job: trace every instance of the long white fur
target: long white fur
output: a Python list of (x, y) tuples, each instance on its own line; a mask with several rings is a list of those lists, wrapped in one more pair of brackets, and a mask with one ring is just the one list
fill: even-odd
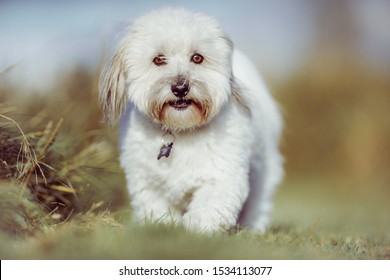
[[(251, 61), (240, 52), (234, 51), (231, 41), (212, 18), (201, 14), (193, 14), (182, 9), (166, 9), (147, 14), (136, 21), (129, 32), (121, 42), (111, 63), (102, 74), (99, 85), (101, 102), (107, 120), (113, 122), (122, 115), (125, 107), (126, 111), (121, 118), (121, 151), (120, 162), (125, 172), (135, 220), (178, 221), (190, 228), (201, 231), (227, 230), (239, 224), (255, 230), (264, 231), (269, 223), (269, 215), (275, 190), (283, 175), (282, 160), (278, 147), (282, 124), (279, 110)], [(156, 119), (153, 114), (151, 104), (176, 99), (171, 90), (171, 84), (178, 75), (185, 75), (191, 83), (188, 96), (196, 100), (210, 100), (210, 117), (204, 123), (195, 123), (188, 110), (179, 111), (171, 108), (170, 123)], [(168, 128), (176, 136), (170, 157), (157, 160), (162, 136)], [(152, 63), (154, 57), (163, 53), (167, 58), (167, 65), (157, 66)], [(198, 65), (191, 62), (190, 58), (193, 53), (200, 53), (205, 59), (203, 63)]]

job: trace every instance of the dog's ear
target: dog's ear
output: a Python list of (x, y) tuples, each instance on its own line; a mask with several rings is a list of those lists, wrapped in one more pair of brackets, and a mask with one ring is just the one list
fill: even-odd
[(240, 107), (245, 109), (248, 113), (251, 113), (251, 110), (249, 105), (250, 103), (247, 96), (244, 95), (242, 90), (240, 90), (240, 88), (238, 84), (235, 80), (231, 80), (231, 88), (233, 99)]
[(99, 99), (100, 103), (104, 116), (105, 121), (111, 124), (115, 123), (121, 116), (125, 110), (127, 98), (126, 91), (126, 80), (127, 72), (125, 66), (125, 53), (123, 47), (119, 47), (112, 59), (110, 64), (105, 67), (100, 76), (99, 83)]

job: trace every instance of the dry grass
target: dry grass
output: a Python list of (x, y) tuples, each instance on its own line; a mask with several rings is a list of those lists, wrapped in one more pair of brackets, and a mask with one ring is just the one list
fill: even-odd
[[(336, 110), (336, 116), (329, 113), (319, 115), (314, 106), (321, 108), (332, 103), (331, 98), (326, 95), (326, 82), (309, 82), (299, 77), (277, 87), (280, 92), (285, 91), (280, 100), (288, 116), (287, 123), (288, 129), (283, 149), (288, 157), (287, 169), (288, 177), (277, 196), (273, 227), (263, 235), (242, 230), (224, 235), (205, 236), (191, 233), (176, 224), (167, 225), (151, 224), (141, 226), (131, 223), (128, 199), (122, 174), (117, 161), (117, 137), (115, 129), (102, 125), (100, 112), (97, 107), (96, 78), (87, 72), (80, 70), (65, 78), (50, 96), (32, 96), (20, 98), (12, 88), (0, 88), (0, 209), (0, 258), (5, 259), (390, 259), (390, 210), (385, 198), (389, 195), (386, 175), (371, 181), (369, 192), (364, 186), (374, 171), (370, 170), (357, 189), (350, 189), (356, 181), (349, 181), (350, 172), (345, 176), (336, 168), (345, 168), (344, 158), (341, 165), (334, 164), (349, 151), (346, 144), (337, 144), (347, 140), (338, 134), (336, 120), (344, 120), (338, 125), (345, 126), (346, 119), (341, 116), (342, 110)], [(314, 114), (323, 129), (316, 130), (308, 123)], [(373, 167), (385, 169), (386, 161), (381, 157)], [(388, 136), (388, 128), (381, 135), (373, 134), (370, 140)], [(308, 93), (320, 89), (324, 91), (318, 95), (306, 98)], [(329, 128), (329, 136), (323, 137), (317, 133)], [(333, 155), (326, 154), (336, 138)], [(349, 161), (355, 156), (356, 150), (350, 148)], [(381, 95), (380, 102), (389, 101), (387, 96)], [(357, 164), (349, 172), (360, 170), (361, 166)], [(358, 128), (354, 128), (349, 136), (353, 138)], [(368, 150), (364, 154), (369, 156), (376, 150)], [(287, 91), (294, 91), (294, 96), (288, 95)], [(354, 104), (353, 111), (358, 110), (358, 105)], [(307, 134), (294, 133), (305, 130)], [(299, 100), (305, 100), (303, 108)]]
[[(4, 89), (0, 96), (0, 184), (3, 195), (4, 209), (10, 209), (0, 214), (2, 222), (1, 228), (6, 232), (18, 235), (32, 235), (45, 229), (49, 226), (64, 223), (81, 213), (86, 213), (92, 208), (97, 212), (109, 208), (114, 210), (126, 204), (127, 196), (123, 189), (118, 187), (124, 184), (116, 160), (116, 151), (114, 143), (115, 135), (110, 137), (106, 130), (100, 127), (99, 114), (96, 106), (90, 105), (89, 100), (94, 93), (92, 86), (88, 88), (82, 87), (77, 89), (80, 77), (88, 85), (92, 85), (93, 80), (83, 71), (68, 78), (64, 84), (59, 85), (58, 93), (48, 99), (39, 95), (27, 97), (16, 96), (10, 97), (11, 89)], [(86, 94), (74, 102), (69, 94), (75, 90), (86, 91)], [(58, 100), (64, 105), (59, 111), (56, 105)], [(22, 216), (16, 220), (13, 214)], [(22, 227), (30, 230), (14, 230)], [(23, 214), (19, 213), (20, 208), (24, 208)], [(21, 221), (30, 225), (19, 225)], [(10, 203), (15, 205), (11, 208)]]

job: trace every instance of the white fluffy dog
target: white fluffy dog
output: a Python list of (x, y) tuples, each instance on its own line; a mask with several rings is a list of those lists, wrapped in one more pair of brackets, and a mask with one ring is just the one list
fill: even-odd
[(265, 230), (269, 220), (273, 194), (283, 174), (282, 161), (278, 146), (282, 123), (278, 109), (251, 62), (242, 54), (233, 50), (233, 44), (214, 19), (202, 14), (193, 14), (182, 9), (165, 9), (152, 12), (136, 20), (127, 34), (120, 43), (110, 63), (102, 73), (99, 84), (101, 103), (106, 120), (112, 123), (121, 118), (121, 164), (125, 171), (135, 219), (139, 221), (151, 220), (166, 221), (177, 221), (192, 229), (203, 231), (227, 230), (238, 225), (261, 231)]

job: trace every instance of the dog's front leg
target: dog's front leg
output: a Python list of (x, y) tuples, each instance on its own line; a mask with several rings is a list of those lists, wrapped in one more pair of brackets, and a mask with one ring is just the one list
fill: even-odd
[(166, 198), (161, 195), (160, 193), (153, 189), (144, 188), (136, 192), (131, 193), (132, 202), (133, 216), (134, 220), (140, 222), (163, 222), (168, 223), (178, 221), (181, 217), (175, 208), (171, 207)]
[(242, 177), (239, 181), (237, 177), (230, 180), (226, 180), (212, 184), (204, 185), (193, 194), (193, 198), (188, 207), (186, 212), (183, 216), (183, 224), (187, 227), (202, 232), (225, 231), (235, 226), (236, 225), (238, 216), (247, 197), (249, 192), (249, 186), (246, 179)]

